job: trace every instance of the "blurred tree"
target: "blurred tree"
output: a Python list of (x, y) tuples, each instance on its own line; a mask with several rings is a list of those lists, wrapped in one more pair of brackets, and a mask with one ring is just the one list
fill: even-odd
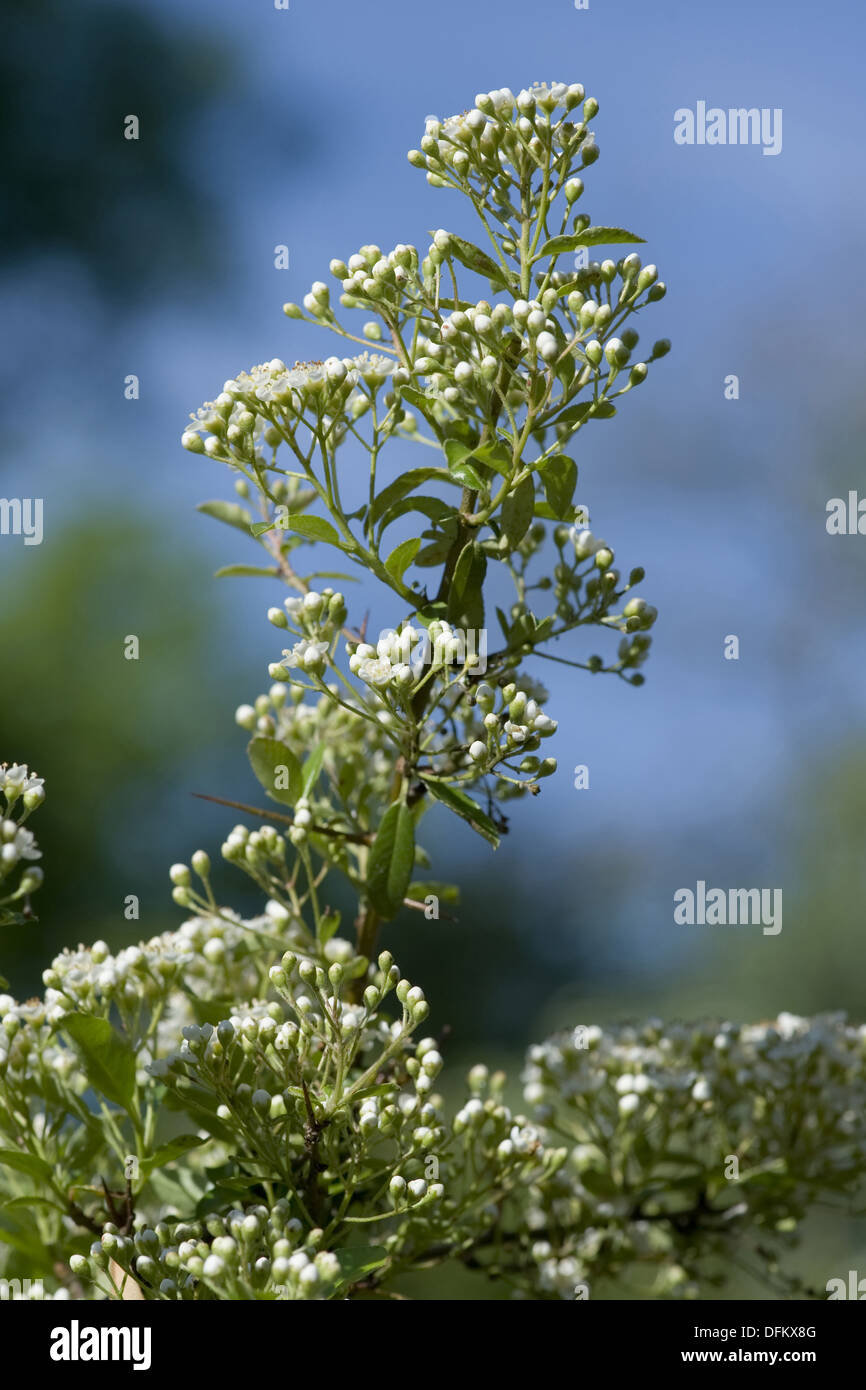
[[(80, 261), (101, 291), (127, 297), (147, 292), (155, 279), (161, 287), (213, 251), (207, 228), (214, 212), (189, 172), (187, 142), (197, 113), (217, 95), (228, 64), (220, 45), (201, 35), (195, 39), (196, 62), (188, 62), (190, 35), (182, 42), (148, 15), (122, 4), (83, 0), (71, 7), (58, 0), (11, 0), (5, 11), (0, 61), (0, 150), (7, 199), (0, 206), (0, 255), (9, 260), (52, 252), (70, 255)], [(138, 116), (142, 135), (138, 141), (124, 139), (125, 115)]]
[[(48, 799), (38, 837), (48, 878), (37, 903), (38, 925), (5, 930), (2, 969), (17, 990), (34, 987), (50, 956), (66, 945), (106, 936), (114, 946), (163, 930), (182, 919), (171, 901), (166, 868), (182, 849), (185, 822), (196, 820), (198, 836), (210, 817), (190, 796), (207, 765), (221, 782), (218, 749), (226, 734), (225, 700), (218, 690), (232, 679), (224, 661), (209, 657), (217, 597), (213, 586), (202, 585), (200, 560), (145, 520), (126, 521), (120, 535), (115, 516), (95, 516), (70, 526), (48, 547), (18, 551), (19, 561), (4, 560), (4, 592), (16, 598), (0, 607), (0, 760), (27, 762), (47, 779)], [(139, 896), (139, 920), (124, 917), (125, 897)], [(124, 659), (125, 638), (138, 637), (139, 660)]]

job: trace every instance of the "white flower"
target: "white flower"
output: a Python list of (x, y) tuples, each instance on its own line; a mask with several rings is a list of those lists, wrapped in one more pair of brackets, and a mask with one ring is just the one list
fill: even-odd
[(329, 644), (325, 641), (314, 641), (304, 637), (290, 649), (284, 650), (284, 660), (282, 664), (290, 668), (297, 667), (309, 671), (321, 671), (325, 668)]
[(344, 363), (347, 367), (351, 367), (360, 378), (369, 386), (377, 387), (383, 384), (386, 378), (393, 373), (396, 365), (394, 360), (381, 354), (372, 354), (366, 351), (361, 353), (352, 359), (344, 359)]
[(44, 786), (44, 779), (30, 773), (27, 765), (12, 764), (9, 768), (0, 768), (0, 783), (7, 797), (16, 797), (30, 791)]
[(385, 655), (374, 659), (364, 659), (358, 664), (356, 673), (366, 684), (376, 687), (383, 687), (390, 682), (392, 675), (392, 668), (390, 660)]
[(25, 827), (18, 827), (13, 838), (4, 848), (4, 859), (8, 862), (14, 863), (20, 860), (36, 861), (42, 857), (41, 852), (37, 846), (33, 833)]

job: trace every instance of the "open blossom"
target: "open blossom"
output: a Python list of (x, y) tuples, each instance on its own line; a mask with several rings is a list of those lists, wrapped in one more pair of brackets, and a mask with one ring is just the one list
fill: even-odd
[(35, 774), (31, 774), (27, 765), (15, 763), (8, 767), (0, 767), (0, 790), (3, 790), (8, 798), (16, 797), (33, 790), (44, 788), (44, 779)]
[(284, 651), (283, 665), (290, 668), (298, 667), (310, 671), (321, 671), (326, 664), (329, 645), (326, 641), (319, 641), (303, 638), (291, 648)]
[(5, 821), (2, 826), (3, 834), (3, 842), (0, 856), (5, 866), (10, 866), (22, 860), (34, 861), (42, 857), (41, 852), (38, 848), (33, 833), (25, 827), (15, 826), (15, 822)]
[(378, 687), (383, 687), (391, 681), (393, 670), (390, 660), (384, 655), (376, 658), (360, 660), (355, 672), (365, 683)]

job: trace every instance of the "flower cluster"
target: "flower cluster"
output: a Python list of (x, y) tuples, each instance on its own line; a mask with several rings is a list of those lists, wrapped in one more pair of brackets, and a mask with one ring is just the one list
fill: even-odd
[(733, 1242), (753, 1241), (753, 1256), (775, 1277), (779, 1246), (791, 1243), (808, 1207), (823, 1194), (855, 1193), (866, 1158), (866, 1028), (849, 1026), (841, 1015), (807, 1019), (783, 1013), (774, 1021), (753, 1026), (709, 1021), (687, 1024), (648, 1023), (615, 1029), (581, 1026), (530, 1050), (524, 1077), (524, 1098), (540, 1126), (571, 1137), (568, 1158), (546, 1190), (530, 1193), (525, 1266), (536, 1265), (540, 1290), (553, 1296), (574, 1298), (577, 1283), (598, 1288), (615, 1275), (620, 1286), (657, 1297), (697, 1297), (712, 1263)]
[[(568, 170), (577, 159), (583, 167), (594, 163), (599, 153), (588, 124), (598, 112), (598, 103), (592, 98), (586, 99), (582, 84), (537, 83), (515, 96), (508, 87), (476, 95), (474, 108), (443, 120), (428, 118), (420, 150), (410, 150), (408, 158), (414, 166), (427, 169), (428, 182), (435, 187), (449, 187), (477, 191), (504, 212), (508, 206), (508, 192), (514, 172), (518, 181), (545, 169)], [(566, 119), (583, 103), (581, 122)], [(557, 120), (552, 119), (557, 110), (561, 112)]]
[(139, 1223), (131, 1236), (122, 1234), (114, 1223), (107, 1223), (103, 1235), (92, 1244), (87, 1255), (73, 1256), (69, 1266), (76, 1279), (89, 1282), (109, 1298), (123, 1297), (131, 1283), (146, 1299), (177, 1301), (201, 1299), (258, 1300), (321, 1300), (338, 1296), (351, 1279), (351, 1266), (329, 1250), (321, 1249), (322, 1230), (303, 1233), (302, 1222), (290, 1215), (291, 1205), (282, 1198), (270, 1206), (263, 1204), (234, 1208), (223, 1216), (213, 1214), (200, 1221)]
[(45, 799), (44, 780), (30, 771), (27, 765), (2, 763), (0, 767), (0, 789), (5, 801), (5, 809), (0, 815), (0, 925), (20, 923), (33, 915), (28, 899), (40, 886), (44, 877), (42, 869), (36, 863), (42, 856), (32, 831), (24, 823), (28, 817)]

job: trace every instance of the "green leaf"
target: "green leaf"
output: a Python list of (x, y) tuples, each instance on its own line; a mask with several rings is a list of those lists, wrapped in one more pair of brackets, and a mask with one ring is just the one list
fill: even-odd
[(484, 625), (484, 606), (483, 587), (487, 565), (487, 558), (480, 546), (469, 540), (462, 550), (455, 566), (448, 599), (448, 615), (450, 621), (463, 624), (470, 629), (480, 630)]
[(300, 765), (296, 756), (285, 744), (275, 738), (255, 737), (249, 742), (247, 750), (252, 769), (256, 777), (271, 798), (286, 805), (294, 805), (302, 794), (303, 781)]
[(448, 251), (459, 261), (469, 269), (504, 287), (509, 289), (509, 282), (502, 269), (487, 253), (469, 241), (450, 233), (451, 244)]
[(369, 854), (365, 888), (371, 904), (377, 913), (386, 920), (393, 918), (402, 905), (415, 863), (414, 824), (411, 812), (402, 800), (389, 806), (384, 815)]
[(382, 518), (380, 534), (391, 524), (402, 516), (413, 511), (417, 511), (432, 521), (436, 522), (454, 514), (454, 508), (441, 499), (426, 495), (414, 494), (399, 500), (389, 507)]
[(619, 227), (601, 226), (591, 226), (578, 233), (556, 236), (544, 244), (534, 259), (538, 260), (546, 256), (554, 256), (583, 247), (624, 243), (644, 243), (645, 239)]
[(401, 386), (398, 393), (417, 408), (423, 411), (430, 410), (433, 403), (431, 398), (427, 397), (423, 392), (413, 387), (407, 386)]
[(147, 1177), (154, 1170), (165, 1166), (210, 1140), (194, 1134), (182, 1134), (167, 1142), (155, 1150), (153, 1154), (143, 1159), (140, 1165), (142, 1173)]
[(616, 407), (608, 400), (601, 400), (591, 404), (588, 414), (589, 418), (607, 419), (617, 415)]
[(5, 1167), (25, 1173), (29, 1176), (43, 1181), (50, 1182), (52, 1175), (52, 1169), (46, 1161), (33, 1154), (17, 1149), (1, 1149), (0, 1154), (0, 1169)]
[(416, 610), (415, 618), (427, 628), (435, 619), (440, 621), (447, 616), (447, 605), (443, 600), (433, 599)]
[(456, 440), (466, 445), (472, 450), (480, 443), (480, 436), (478, 430), (468, 419), (452, 419), (446, 424), (440, 426), (443, 440)]
[(455, 439), (448, 439), (445, 444), (445, 451), (451, 475), (463, 484), (476, 490), (481, 490), (484, 484), (480, 476), (471, 461), (474, 453), (473, 446)]
[(5, 926), (13, 926), (24, 925), (29, 922), (31, 923), (39, 920), (33, 916), (28, 917), (19, 911), (5, 908), (0, 908), (0, 925)]
[(562, 384), (566, 392), (570, 388), (574, 378), (576, 369), (576, 364), (574, 355), (570, 352), (560, 358), (555, 365), (555, 373), (557, 378)]
[(27, 1209), (37, 1206), (49, 1207), (68, 1215), (66, 1208), (55, 1201), (39, 1194), (25, 1194), (11, 1199), (2, 1203), (3, 1210), (10, 1211)]
[(614, 1178), (609, 1173), (590, 1168), (582, 1170), (580, 1174), (580, 1182), (593, 1196), (607, 1200), (619, 1196), (620, 1190)]
[(181, 988), (190, 1001), (197, 1023), (201, 1024), (208, 1023), (215, 1026), (220, 1022), (231, 1017), (235, 1010), (235, 1006), (232, 1001), (209, 998), (199, 998), (189, 986), (181, 984)]
[(295, 513), (289, 515), (283, 527), (310, 540), (325, 542), (336, 546), (342, 549), (345, 545), (335, 528), (323, 518), (313, 515)]
[(448, 518), (440, 531), (429, 531), (424, 533), (425, 537), (432, 536), (430, 543), (421, 549), (415, 558), (415, 564), (420, 567), (437, 565), (444, 562), (448, 555), (457, 533), (457, 523), (456, 518)]
[(221, 568), (215, 572), (215, 577), (230, 577), (247, 576), (275, 578), (279, 576), (279, 570), (276, 566), (272, 567), (259, 567), (241, 564), (233, 564)]
[(428, 896), (434, 895), (442, 901), (452, 904), (458, 903), (460, 899), (460, 891), (457, 885), (439, 881), (425, 880), (413, 880), (410, 884), (407, 896), (417, 901), (421, 901)]
[(357, 1282), (385, 1263), (388, 1257), (388, 1251), (383, 1246), (358, 1246), (338, 1249), (334, 1253), (339, 1263), (341, 1271), (338, 1288)]
[(303, 764), (303, 772), (302, 795), (306, 797), (309, 796), (318, 779), (322, 768), (326, 747), (324, 743), (318, 743)]
[(589, 413), (593, 405), (593, 401), (586, 401), (568, 408), (560, 414), (557, 420), (557, 424), (564, 424), (568, 425), (580, 423)]
[(506, 497), (501, 510), (501, 518), (503, 530), (510, 546), (515, 549), (526, 535), (533, 518), (535, 491), (533, 480), (531, 476), (523, 479), (516, 489)]
[(452, 311), (456, 310), (460, 310), (464, 311), (476, 307), (475, 302), (464, 300), (458, 298), (456, 301), (452, 298), (440, 298), (438, 302), (440, 309), (444, 308)]
[(29, 1268), (35, 1272), (50, 1274), (53, 1268), (53, 1262), (43, 1244), (38, 1231), (31, 1221), (22, 1224), (10, 1225), (8, 1221), (0, 1219), (0, 1245), (8, 1246), (26, 1256)]
[(471, 462), (467, 459), (451, 468), (452, 475), (464, 486), (479, 493), (484, 487), (483, 481)]
[(335, 934), (339, 928), (341, 920), (341, 912), (330, 910), (323, 914), (319, 922), (317, 936), (320, 945), (324, 946)]
[(494, 441), (473, 450), (473, 457), (491, 467), (502, 476), (507, 478), (511, 475), (513, 463), (512, 456), (512, 451), (504, 441)]
[(316, 571), (310, 573), (306, 578), (308, 581), (312, 579), (337, 579), (344, 582), (349, 582), (356, 583), (361, 581), (358, 576), (336, 571)]
[(371, 507), (369, 520), (371, 525), (375, 525), (391, 506), (402, 499), (423, 483), (436, 479), (445, 482), (453, 482), (447, 469), (435, 466), (426, 466), (408, 470), (381, 491), (375, 498)]
[(470, 824), (474, 830), (484, 838), (496, 849), (500, 842), (500, 835), (493, 821), (481, 809), (474, 800), (461, 790), (445, 783), (425, 780), (425, 785), (433, 797), (441, 802)]
[(252, 518), (248, 510), (236, 503), (217, 499), (198, 504), (196, 509), (200, 512), (234, 527), (248, 534), (250, 529)]
[[(232, 1150), (236, 1147), (236, 1138), (229, 1124), (224, 1122), (217, 1116), (216, 1111), (219, 1101), (216, 1096), (200, 1087), (193, 1085), (185, 1085), (182, 1090), (167, 1089), (162, 1102), (170, 1110), (186, 1114), (196, 1125), (229, 1145)], [(182, 1174), (188, 1171), (182, 1167), (179, 1171)]]
[(129, 1112), (134, 1097), (136, 1062), (134, 1051), (107, 1020), (78, 1013), (69, 1013), (62, 1018), (61, 1025), (71, 1039), (81, 1059), (86, 1076), (96, 1091)]
[(421, 538), (413, 535), (398, 545), (385, 562), (385, 567), (388, 572), (397, 582), (401, 582), (405, 572), (414, 559), (421, 545)]
[(577, 467), (573, 460), (564, 455), (555, 455), (543, 463), (539, 468), (546, 497), (556, 519), (564, 520), (573, 518), (572, 500), (577, 483)]

